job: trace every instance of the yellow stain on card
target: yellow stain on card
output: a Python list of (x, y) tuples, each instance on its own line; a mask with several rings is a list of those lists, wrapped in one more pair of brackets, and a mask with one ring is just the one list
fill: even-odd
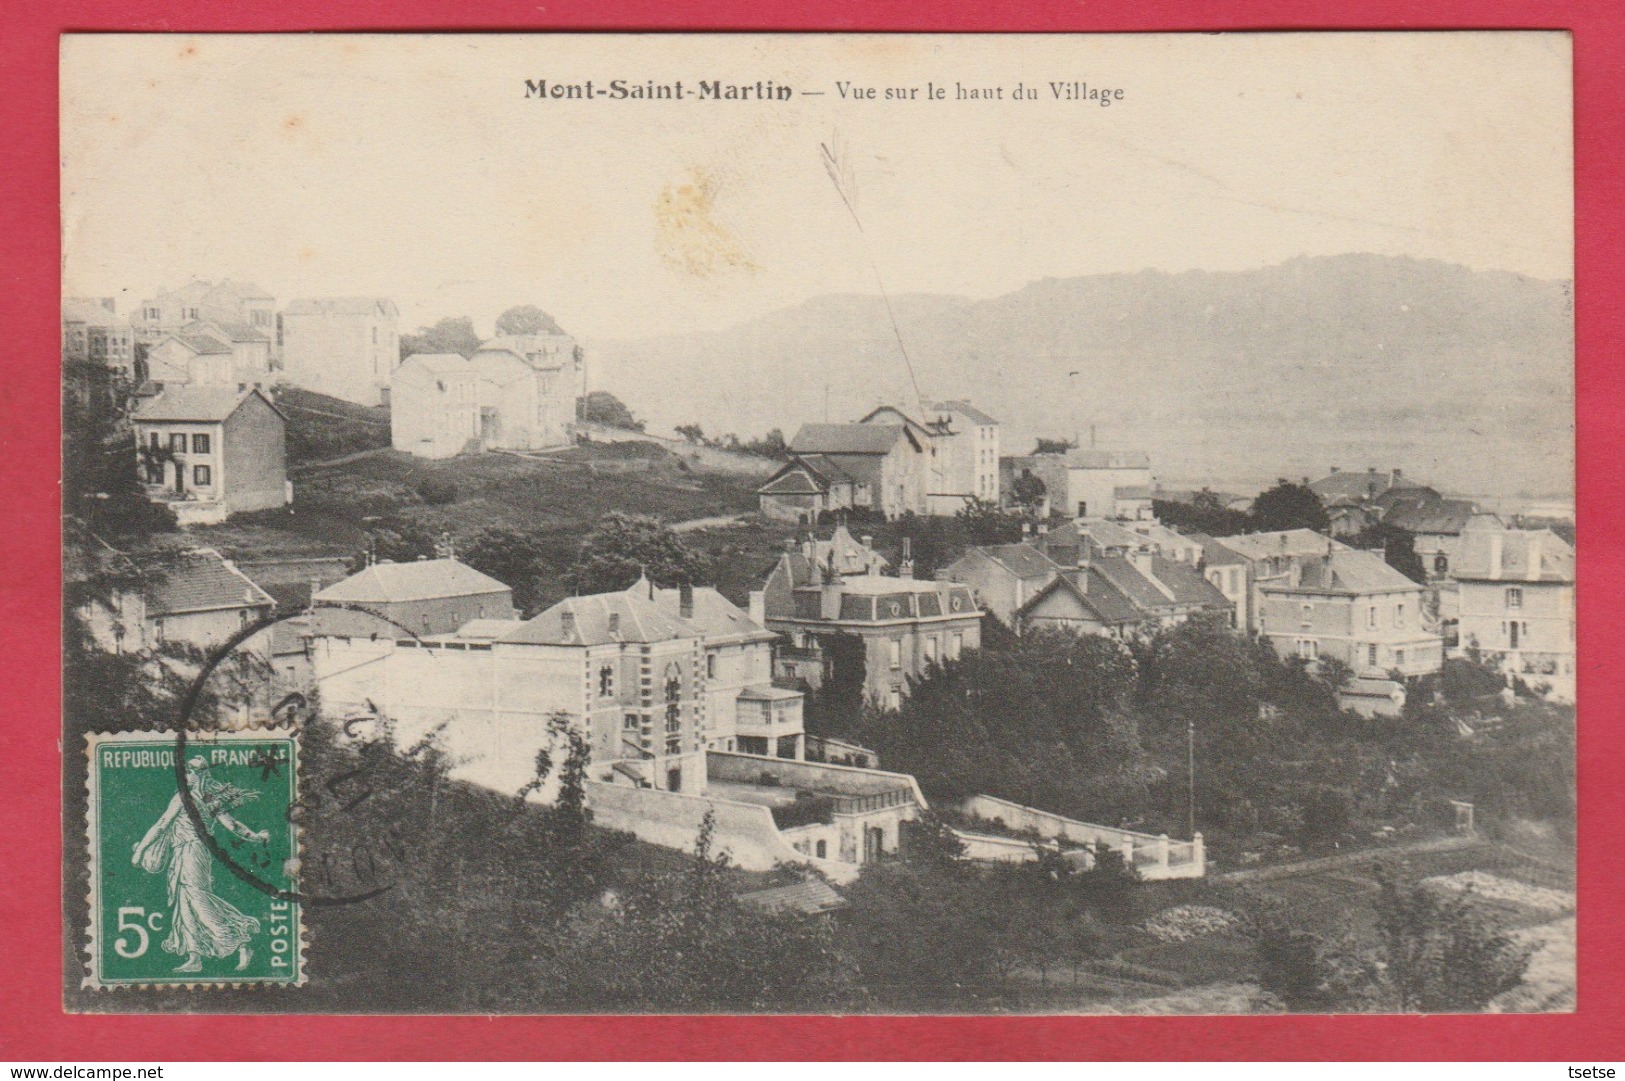
[(656, 246), (661, 258), (672, 268), (697, 278), (708, 279), (735, 273), (751, 274), (760, 269), (751, 259), (737, 236), (717, 217), (718, 182), (707, 170), (692, 169), (686, 182), (664, 185), (655, 203)]

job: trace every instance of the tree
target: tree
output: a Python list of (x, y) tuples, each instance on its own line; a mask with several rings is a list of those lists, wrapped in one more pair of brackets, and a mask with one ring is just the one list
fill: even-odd
[(1469, 891), (1447, 893), (1421, 884), (1402, 884), (1389, 872), (1379, 878), (1380, 892), (1375, 905), (1386, 964), (1386, 980), (1402, 1012), (1482, 1012), (1495, 997), (1519, 985), (1528, 966), (1531, 949), (1516, 945), (1507, 934), (1489, 924), (1475, 908)]
[(531, 612), (543, 602), (539, 587), (547, 572), (542, 546), (534, 535), (506, 527), (489, 527), (476, 534), (458, 554), (458, 558), (467, 565), (502, 582), (513, 590), (515, 606), (522, 612)]
[(580, 905), (563, 932), (545, 941), (539, 969), (545, 972), (554, 1006), (595, 1012), (712, 1011), (814, 1012), (852, 1005), (856, 992), (851, 965), (837, 945), (832, 924), (827, 918), (785, 911), (768, 911), (734, 897), (729, 859), (713, 852), (714, 816), (707, 811), (687, 864), (679, 872), (648, 875), (596, 903)]
[(642, 575), (654, 582), (669, 585), (696, 582), (706, 577), (708, 569), (703, 558), (686, 547), (678, 535), (652, 517), (613, 512), (600, 519), (592, 532), (583, 540), (576, 560), (565, 576), (573, 589), (584, 594), (625, 590)]
[(613, 394), (604, 390), (596, 390), (588, 393), (578, 402), (578, 416), (583, 422), (635, 431), (644, 431), (644, 422), (637, 420), (627, 406)]
[(702, 427), (697, 423), (676, 426), (673, 430), (691, 444), (701, 445), (706, 442)]
[(528, 304), (509, 308), (497, 317), (494, 326), (497, 336), (514, 335), (538, 335), (543, 334), (558, 335), (564, 333), (553, 318), (537, 306)]
[(430, 327), (420, 327), (417, 333), (402, 335), (400, 342), (401, 355), (403, 359), (414, 354), (430, 354), (453, 353), (470, 358), (482, 342), (475, 331), (470, 317), (443, 318)]
[(1336, 1008), (1332, 986), (1332, 972), (1327, 955), (1325, 942), (1320, 935), (1293, 926), (1279, 903), (1260, 901), (1252, 917), (1252, 940), (1258, 963), (1258, 982), (1263, 991), (1273, 995), (1291, 1012), (1325, 1012)]
[(1200, 532), (1222, 537), (1247, 532), (1253, 523), (1247, 514), (1226, 507), (1216, 493), (1204, 488), (1187, 503), (1168, 500), (1153, 500), (1153, 510), (1157, 518), (1165, 524), (1185, 532)]
[(1042, 505), (1047, 495), (1047, 487), (1042, 479), (1033, 474), (1030, 470), (1023, 470), (1021, 475), (1013, 481), (1011, 489), (1011, 498), (1028, 513), (1035, 513)]
[(1254, 502), (1251, 513), (1252, 525), (1255, 530), (1265, 532), (1305, 529), (1323, 532), (1329, 528), (1329, 520), (1318, 496), (1306, 485), (1296, 484), (1281, 478), (1276, 486), (1260, 493)]
[(408, 562), (435, 557), (437, 538), (431, 531), (417, 524), (402, 520), (391, 520), (377, 523), (367, 531), (367, 542), (363, 549), (352, 556), (348, 569), (350, 573), (357, 573), (373, 562)]

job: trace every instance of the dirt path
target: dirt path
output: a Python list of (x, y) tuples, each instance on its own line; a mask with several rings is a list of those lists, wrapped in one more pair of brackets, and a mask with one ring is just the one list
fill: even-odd
[(682, 533), (711, 528), (724, 527), (738, 523), (749, 517), (748, 511), (734, 514), (695, 519), (674, 524), (670, 528), (673, 532)]

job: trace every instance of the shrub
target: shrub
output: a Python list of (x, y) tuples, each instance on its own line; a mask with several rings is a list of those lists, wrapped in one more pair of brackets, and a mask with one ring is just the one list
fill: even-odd
[(450, 478), (435, 476), (428, 476), (417, 485), (417, 492), (426, 504), (438, 506), (455, 503), (458, 497), (458, 487), (455, 481)]

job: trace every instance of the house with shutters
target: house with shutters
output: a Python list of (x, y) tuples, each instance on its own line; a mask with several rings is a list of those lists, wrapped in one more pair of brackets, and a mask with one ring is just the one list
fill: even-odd
[(1259, 623), (1263, 600), (1257, 591), (1264, 585), (1289, 582), (1296, 568), (1302, 564), (1337, 552), (1353, 550), (1346, 544), (1308, 529), (1289, 530), (1237, 535), (1216, 539), (1214, 543), (1246, 560), (1251, 590), (1247, 606), (1247, 620), (1244, 625), (1248, 631), (1256, 632), (1262, 629)]
[(120, 398), (146, 377), (136, 371), (133, 331), (128, 322), (117, 315), (114, 298), (70, 298), (62, 301), (62, 357), (65, 388), (78, 402), (89, 403), (94, 395), (111, 395)]
[(1465, 531), (1451, 571), (1459, 592), (1458, 642), (1463, 650), (1473, 650), (1532, 685), (1547, 685), (1553, 697), (1572, 702), (1576, 688), (1575, 552), (1573, 546), (1550, 530), (1484, 528)]
[(389, 404), (393, 376), (401, 361), (397, 305), (386, 297), (318, 297), (290, 299), (278, 321), (284, 378), (296, 386), (363, 405)]
[(1069, 567), (1020, 607), (1015, 614), (1015, 626), (1019, 634), (1040, 628), (1059, 629), (1125, 639), (1193, 620), (1230, 624), (1234, 607), (1195, 565), (1159, 555), (1148, 545), (1140, 545), (1124, 554), (1101, 554), (1087, 548), (1077, 564)]
[(929, 581), (883, 574), (877, 562), (861, 573), (845, 573), (833, 558), (815, 559), (804, 552), (785, 552), (764, 583), (764, 613), (767, 627), (781, 635), (777, 676), (812, 689), (842, 681), (861, 688), (862, 697), (885, 709), (896, 709), (908, 692), (908, 683), (936, 663), (957, 659), (965, 650), (980, 648), (982, 614), (969, 587), (957, 582)]
[(136, 439), (137, 469), (149, 498), (166, 503), (182, 525), (220, 523), (234, 513), (280, 508), (292, 502), (292, 488), (286, 473), (285, 417), (265, 393), (256, 387), (171, 385), (141, 403), (130, 416)]
[(1257, 580), (1259, 630), (1283, 657), (1294, 657), (1313, 663), (1332, 657), (1348, 666), (1359, 677), (1379, 677), (1394, 671), (1408, 677), (1437, 672), (1443, 661), (1443, 637), (1426, 629), (1422, 611), (1423, 588), (1388, 565), (1378, 553), (1341, 547), (1329, 549), (1323, 546), (1320, 555), (1305, 555), (1286, 563), (1284, 573)]

